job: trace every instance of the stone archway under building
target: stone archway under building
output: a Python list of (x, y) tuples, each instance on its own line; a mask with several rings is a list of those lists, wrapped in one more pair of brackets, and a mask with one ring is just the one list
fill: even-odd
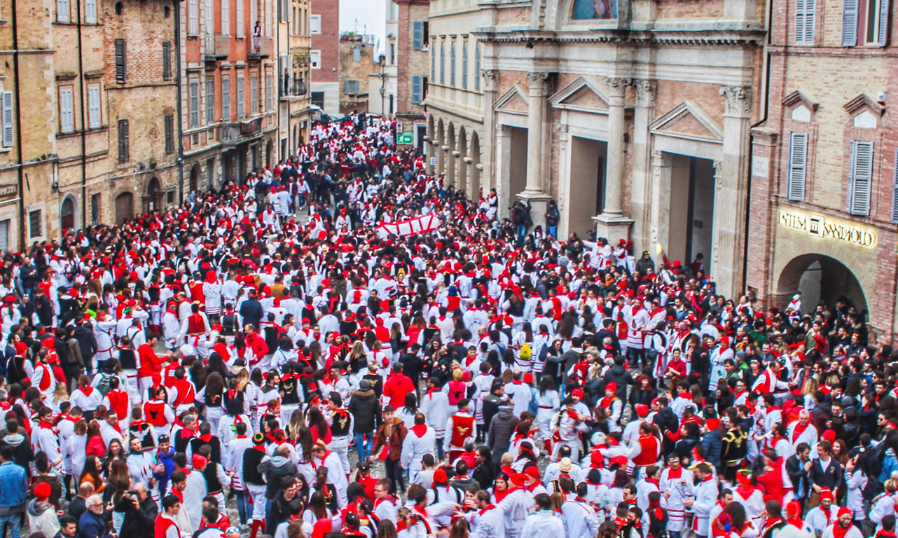
[(776, 290), (776, 306), (784, 308), (796, 293), (801, 293), (802, 314), (811, 313), (821, 301), (831, 307), (841, 298), (856, 307), (858, 313), (869, 319), (867, 312), (868, 305), (865, 293), (855, 273), (839, 260), (823, 254), (811, 253), (797, 256), (785, 265), (778, 278)]
[(486, 196), (486, 193), (482, 192), (480, 164), (481, 164), (480, 155), (480, 141), (477, 131), (472, 131), (471, 135), (470, 150), (469, 154), (471, 161), (471, 165), (469, 173), (470, 193), (470, 197), (474, 200), (478, 200), (480, 196)]
[[(459, 190), (466, 191), (468, 187), (467, 179), (468, 165), (467, 161), (469, 156), (467, 133), (463, 125), (459, 129), (457, 151), (459, 153), (458, 162), (458, 168), (456, 185)], [(474, 193), (469, 192), (468, 196), (474, 199)]]
[(125, 220), (133, 219), (133, 194), (130, 192), (124, 192), (115, 197), (115, 224), (120, 226)]
[(63, 235), (69, 230), (73, 230), (78, 227), (77, 208), (77, 200), (73, 195), (69, 194), (64, 199), (60, 207), (60, 229)]

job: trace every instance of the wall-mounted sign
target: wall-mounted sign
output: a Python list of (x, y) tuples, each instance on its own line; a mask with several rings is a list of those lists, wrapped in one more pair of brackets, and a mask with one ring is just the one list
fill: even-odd
[(411, 145), (413, 142), (413, 133), (407, 133), (401, 132), (398, 133), (397, 142), (398, 144)]
[(846, 242), (854, 245), (871, 248), (876, 245), (877, 237), (875, 230), (865, 226), (861, 226), (851, 222), (815, 214), (809, 214), (792, 210), (780, 209), (778, 223), (782, 226), (807, 233), (825, 240)]
[(18, 185), (4, 185), (0, 187), (0, 197), (11, 196), (15, 196), (18, 192)]

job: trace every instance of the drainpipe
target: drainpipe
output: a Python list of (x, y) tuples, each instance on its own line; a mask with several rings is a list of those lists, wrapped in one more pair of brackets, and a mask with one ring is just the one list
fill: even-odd
[(177, 159), (179, 180), (178, 183), (178, 193), (179, 205), (183, 203), (184, 197), (183, 187), (184, 175), (183, 158), (184, 154), (183, 139), (182, 100), (182, 79), (181, 56), (180, 23), (180, 4), (179, 0), (173, 0), (173, 5), (175, 32), (174, 38), (176, 63), (176, 75), (177, 97), (176, 103), (177, 123), (178, 155)]
[(14, 74), (15, 79), (14, 88), (14, 104), (16, 116), (15, 123), (16, 138), (15, 142), (17, 154), (18, 166), (19, 222), (19, 243), (22, 250), (24, 251), (26, 247), (25, 238), (25, 220), (24, 187), (25, 183), (23, 165), (22, 133), (21, 124), (22, 124), (20, 100), (20, 73), (18, 57), (19, 52), (18, 39), (17, 16), (17, 0), (12, 0), (12, 39)]
[(87, 222), (87, 207), (88, 201), (86, 197), (86, 121), (87, 115), (85, 105), (85, 91), (82, 38), (82, 22), (80, 14), (80, 0), (76, 0), (77, 26), (78, 56), (81, 115), (81, 181), (81, 227), (83, 228)]
[[(764, 86), (764, 99), (762, 102), (764, 106), (764, 112), (762, 117), (755, 123), (750, 126), (750, 130), (755, 128), (766, 122), (769, 114), (770, 98), (771, 55), (769, 50), (772, 40), (770, 28), (774, 2), (772, 0), (768, 2), (768, 10), (766, 24), (766, 28), (767, 40), (765, 46), (765, 62), (766, 64)], [(753, 143), (750, 141), (748, 153), (748, 175), (746, 188), (747, 198), (746, 202), (745, 229), (746, 230), (743, 251), (743, 259), (742, 278), (743, 286), (747, 292), (748, 259), (749, 254), (748, 235), (750, 222), (751, 206), (751, 195), (752, 175), (751, 170), (753, 158)]]

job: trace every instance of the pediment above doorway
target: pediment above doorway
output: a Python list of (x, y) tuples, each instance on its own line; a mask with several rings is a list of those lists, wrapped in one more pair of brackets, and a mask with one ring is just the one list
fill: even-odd
[(517, 86), (513, 86), (496, 101), (495, 108), (496, 111), (518, 114), (526, 114), (529, 109), (528, 101), (525, 93)]
[(594, 84), (584, 77), (578, 77), (577, 79), (563, 88), (548, 100), (554, 108), (566, 109), (588, 112), (608, 113), (608, 97), (603, 94)]
[(652, 134), (660, 134), (682, 138), (702, 141), (723, 142), (722, 128), (696, 105), (688, 101), (684, 101), (651, 123), (649, 129)]

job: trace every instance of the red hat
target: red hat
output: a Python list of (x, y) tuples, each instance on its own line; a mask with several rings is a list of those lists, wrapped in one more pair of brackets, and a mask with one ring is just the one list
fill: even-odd
[(799, 502), (794, 500), (787, 503), (785, 509), (787, 516), (796, 517), (800, 516), (801, 510), (801, 506)]
[(834, 496), (831, 490), (827, 488), (823, 488), (819, 493), (819, 497), (820, 501), (827, 500), (833, 501), (834, 500)]
[(638, 416), (643, 417), (647, 416), (647, 415), (649, 411), (649, 407), (645, 404), (638, 404), (635, 406), (635, 410)]
[(619, 455), (612, 458), (611, 463), (612, 465), (616, 464), (624, 468), (628, 467), (629, 462), (628, 457), (621, 455)]
[(841, 518), (842, 515), (853, 515), (852, 511), (848, 507), (844, 506), (840, 508), (838, 512), (837, 517)]
[(836, 437), (836, 433), (832, 430), (827, 430), (825, 431), (824, 431), (821, 437), (827, 440), (831, 443), (835, 441)]
[(192, 458), (192, 467), (196, 468), (203, 467), (208, 463), (207, 458), (203, 456), (198, 454), (194, 454)]
[(583, 390), (578, 388), (571, 391), (571, 395), (580, 398), (582, 401), (583, 395)]
[(49, 483), (45, 482), (40, 482), (34, 485), (33, 491), (35, 496), (39, 499), (45, 499), (49, 498), (52, 492), (52, 489)]
[(525, 474), (535, 479), (539, 479), (540, 478), (540, 474), (539, 470), (537, 466), (531, 465), (532, 466), (528, 466), (525, 470)]
[(510, 476), (513, 485), (521, 487), (525, 485), (528, 478), (528, 475), (524, 473), (515, 473)]
[(710, 431), (717, 430), (721, 421), (718, 419), (707, 419), (706, 424), (708, 430)]
[(529, 385), (533, 383), (533, 374), (530, 372), (528, 372), (523, 375), (523, 382)]
[(606, 384), (605, 389), (606, 392), (610, 390), (611, 391), (616, 392), (617, 388), (617, 383), (612, 381)]
[(448, 477), (445, 469), (441, 467), (437, 469), (434, 473), (433, 478), (435, 484), (443, 484), (448, 481)]
[(590, 455), (591, 467), (596, 468), (602, 468), (604, 465), (604, 457), (600, 450), (593, 450)]

